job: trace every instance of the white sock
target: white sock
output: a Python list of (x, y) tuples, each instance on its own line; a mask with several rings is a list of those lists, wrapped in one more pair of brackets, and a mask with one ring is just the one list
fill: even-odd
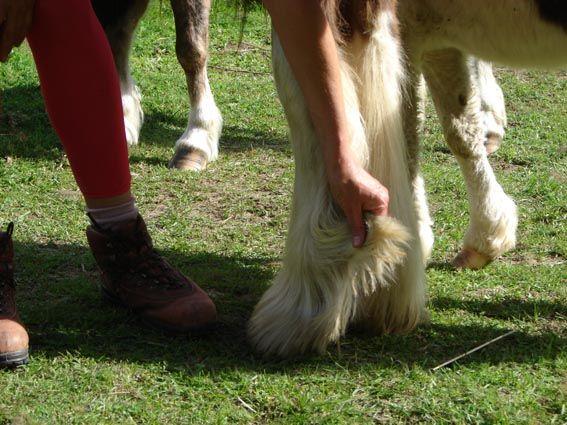
[(96, 224), (103, 229), (109, 229), (115, 224), (136, 219), (138, 215), (138, 208), (133, 197), (131, 200), (123, 204), (115, 206), (102, 208), (87, 208), (86, 212)]

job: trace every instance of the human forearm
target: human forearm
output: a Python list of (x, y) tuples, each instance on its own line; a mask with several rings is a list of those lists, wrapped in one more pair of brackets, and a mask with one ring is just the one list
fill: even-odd
[(379, 215), (386, 215), (388, 210), (388, 190), (362, 168), (355, 160), (355, 156), (351, 150), (351, 140), (347, 125), (342, 86), (339, 55), (330, 25), (322, 7), (322, 0), (264, 0), (290, 66), (303, 94), (318, 138), (326, 168), (329, 187), (333, 197), (344, 213), (352, 232), (354, 246), (359, 247), (363, 245), (366, 235), (363, 213), (368, 212)]
[(331, 29), (319, 0), (263, 0), (272, 17), (272, 22), (282, 44), (286, 57), (301, 88), (318, 137), (327, 170), (334, 172), (339, 167), (352, 159), (345, 115), (338, 54)]

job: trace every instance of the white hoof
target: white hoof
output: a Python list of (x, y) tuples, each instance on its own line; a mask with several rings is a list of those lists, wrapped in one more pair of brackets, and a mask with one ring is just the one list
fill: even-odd
[(176, 151), (174, 157), (170, 160), (169, 167), (181, 170), (194, 171), (201, 171), (206, 169), (208, 163), (206, 154), (200, 150), (191, 147), (179, 146)]
[(484, 267), (492, 261), (492, 259), (486, 255), (480, 253), (472, 249), (468, 248), (465, 248), (453, 259), (452, 264), (456, 269), (467, 269), (476, 270), (480, 269)]

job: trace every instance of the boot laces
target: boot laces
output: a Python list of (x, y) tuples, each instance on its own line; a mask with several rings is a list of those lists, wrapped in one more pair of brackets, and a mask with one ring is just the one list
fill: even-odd
[(126, 241), (118, 237), (111, 237), (111, 241), (110, 245), (116, 250), (115, 263), (118, 267), (117, 272), (121, 275), (138, 276), (137, 286), (148, 286), (153, 288), (172, 289), (177, 289), (185, 286), (185, 281), (148, 242), (142, 235), (136, 235), (132, 240)]

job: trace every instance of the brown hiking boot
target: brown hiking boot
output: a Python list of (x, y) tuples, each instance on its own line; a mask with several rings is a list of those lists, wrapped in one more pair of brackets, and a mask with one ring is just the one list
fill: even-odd
[(19, 318), (15, 301), (15, 289), (13, 259), (13, 245), (12, 241), (13, 223), (10, 223), (6, 232), (0, 232), (0, 367), (13, 367), (22, 365), (28, 363), (28, 348), (29, 340), (28, 335)]
[(216, 310), (212, 301), (204, 291), (174, 268), (156, 252), (142, 217), (138, 215), (137, 219), (117, 224), (109, 230), (103, 230), (91, 219), (93, 223), (86, 232), (90, 247), (102, 273), (102, 290), (104, 295), (114, 302), (131, 309), (144, 320), (155, 326), (168, 331), (180, 333), (202, 330), (212, 324), (216, 319)]

